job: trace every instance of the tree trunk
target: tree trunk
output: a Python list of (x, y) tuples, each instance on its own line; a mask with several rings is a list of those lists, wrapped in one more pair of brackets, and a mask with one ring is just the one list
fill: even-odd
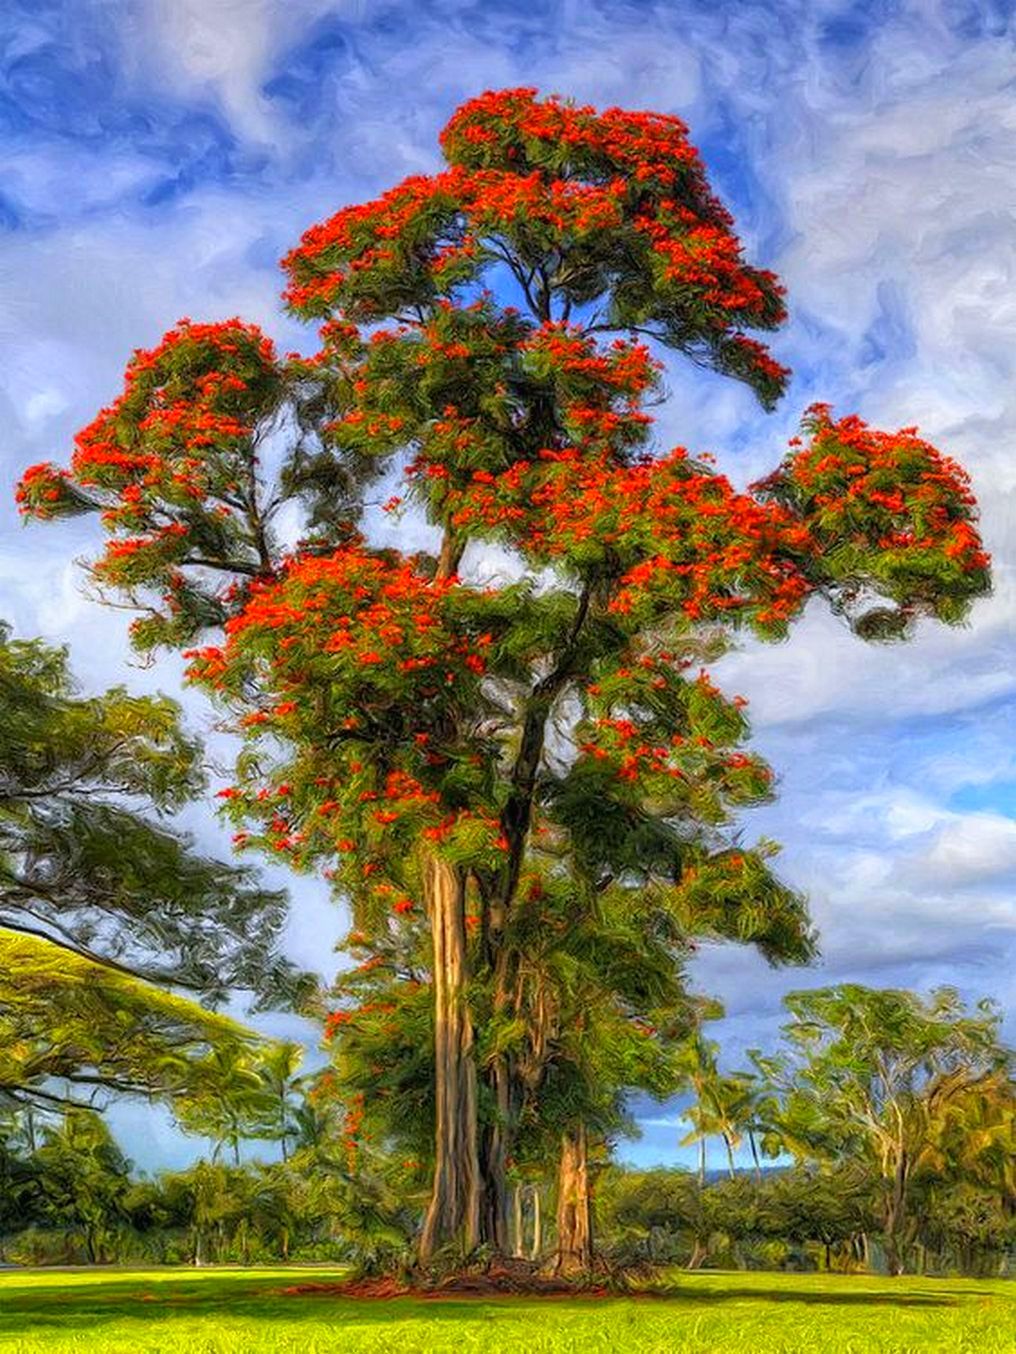
[(559, 1170), (557, 1216), (557, 1250), (554, 1268), (556, 1274), (575, 1274), (588, 1271), (592, 1263), (592, 1225), (588, 1178), (588, 1159), (586, 1130), (583, 1124), (576, 1131), (563, 1134)]
[(512, 1253), (514, 1258), (521, 1259), (525, 1256), (524, 1220), (523, 1216), (522, 1185), (516, 1182), (512, 1193), (513, 1215)]
[(903, 1245), (903, 1234), (906, 1210), (906, 1195), (909, 1166), (906, 1154), (901, 1152), (894, 1174), (891, 1192), (887, 1203), (885, 1228), (886, 1260), (889, 1273), (894, 1276), (903, 1275), (905, 1268)]
[(750, 1147), (754, 1165), (754, 1171), (756, 1182), (761, 1184), (762, 1176), (760, 1162), (755, 1135), (753, 1130), (749, 1130), (748, 1135)]
[(706, 1142), (704, 1134), (699, 1140), (699, 1157), (698, 1180), (701, 1189), (705, 1186), (706, 1174)]
[(431, 928), (433, 949), (435, 1092), (435, 1160), (432, 1190), (420, 1242), (419, 1259), (425, 1265), (442, 1246), (457, 1245), (465, 1255), (475, 1249), (479, 1240), (480, 1214), (480, 1171), (478, 1155), (476, 1070), (473, 1049), (473, 1030), (466, 1002), (467, 967), (464, 910), (465, 882), (455, 869), (436, 855), (428, 855), (423, 862), (425, 900)]
[(542, 1188), (538, 1185), (533, 1188), (533, 1226), (531, 1260), (535, 1262), (539, 1261), (542, 1250)]
[(480, 1162), (481, 1176), (481, 1240), (496, 1253), (504, 1255), (511, 1253), (511, 1198), (507, 1179), (512, 1107), (510, 1071), (505, 1058), (497, 1058), (489, 1071), (488, 1082), (495, 1108), (495, 1119), (484, 1131)]
[(732, 1143), (729, 1135), (725, 1134), (723, 1136), (728, 1162), (728, 1173), (730, 1178), (734, 1179), (736, 1175), (736, 1169)]
[(697, 1236), (694, 1240), (693, 1250), (686, 1267), (690, 1271), (700, 1268), (708, 1253), (707, 1248)]

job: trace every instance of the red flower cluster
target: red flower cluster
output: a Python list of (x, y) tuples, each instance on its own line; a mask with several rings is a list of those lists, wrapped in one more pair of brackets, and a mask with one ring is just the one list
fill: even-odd
[(326, 556), (306, 556), (293, 561), (279, 580), (254, 582), (241, 609), (226, 624), (226, 643), (188, 652), (191, 678), (229, 696), (257, 687), (261, 707), (242, 721), (248, 738), (281, 737), (294, 751), (293, 760), (266, 786), (262, 761), (241, 788), (230, 788), (227, 799), (232, 817), (245, 824), (260, 820), (264, 830), (255, 843), (290, 855), (297, 864), (340, 854), (338, 873), (345, 885), (398, 914), (408, 914), (413, 906), (400, 882), (410, 844), (423, 835), (486, 859), (499, 849), (500, 826), (489, 813), (451, 806), (444, 795), (444, 777), (454, 775), (459, 803), (469, 784), (462, 765), (483, 784), (483, 760), (458, 739), (456, 710), (475, 707), (493, 637), (458, 613), (475, 605), (476, 596), (452, 578), (431, 579), (411, 560), (394, 560), (354, 544)]
[(587, 304), (610, 293), (625, 299), (617, 311), (618, 325), (656, 326), (704, 360), (752, 384), (767, 405), (781, 392), (787, 373), (759, 344), (746, 341), (741, 328), (775, 329), (785, 318), (781, 285), (772, 273), (746, 264), (730, 218), (708, 188), (702, 163), (679, 119), (612, 109), (605, 112), (537, 98), (531, 89), (487, 94), (462, 106), (441, 137), (450, 168), (431, 177), (415, 176), (371, 203), (349, 206), (307, 232), (282, 263), (291, 278), (285, 300), (302, 316), (369, 322), (448, 295), (490, 266), (508, 261), (523, 288), (534, 279), (534, 261), (555, 254), (562, 262), (553, 285), (567, 301)]
[(16, 490), (15, 496), (20, 514), (44, 520), (58, 516), (73, 500), (70, 495), (69, 472), (47, 462), (29, 466), (23, 473)]
[(174, 571), (194, 533), (215, 539), (231, 532), (231, 519), (240, 513), (253, 460), (253, 436), (260, 422), (275, 407), (280, 376), (273, 345), (256, 327), (235, 319), (215, 324), (196, 324), (184, 319), (152, 350), (137, 350), (127, 367), (123, 393), (76, 436), (70, 472), (34, 466), (24, 475), (18, 496), (24, 510), (42, 518), (79, 505), (100, 508), (103, 524), (114, 537), (96, 571), (104, 581), (128, 586), (159, 582), (171, 590), (179, 583)]
[(487, 92), (461, 105), (441, 134), (442, 147), (450, 163), (473, 168), (502, 167), (524, 172), (531, 167), (562, 169), (572, 165), (576, 174), (595, 179), (604, 177), (604, 170), (613, 167), (629, 176), (642, 191), (659, 190), (671, 192), (680, 187), (689, 198), (693, 197), (706, 215), (730, 226), (731, 218), (709, 192), (699, 154), (689, 141), (687, 124), (675, 116), (634, 112), (613, 108), (600, 112), (590, 106), (578, 106), (554, 97), (540, 99), (533, 87)]
[(543, 452), (535, 463), (519, 462), (497, 479), (475, 483), (462, 493), (450, 495), (456, 525), (506, 535), (523, 554), (536, 561), (564, 559), (574, 568), (599, 574), (612, 570), (619, 586), (610, 607), (643, 623), (654, 611), (682, 609), (690, 620), (743, 617), (764, 628), (780, 630), (798, 609), (811, 588), (802, 565), (814, 549), (810, 534), (786, 508), (735, 492), (727, 479), (694, 462), (680, 448), (658, 462), (647, 459), (625, 466), (607, 455), (590, 455), (573, 448)]
[(604, 670), (586, 690), (588, 714), (577, 730), (580, 758), (573, 774), (582, 778), (592, 772), (614, 783), (611, 792), (668, 811), (668, 806), (694, 803), (696, 814), (715, 822), (723, 821), (730, 805), (755, 802), (770, 794), (771, 774), (764, 761), (737, 748), (748, 729), (742, 712), (743, 700), (727, 700), (703, 670), (693, 681), (683, 673), (688, 663), (664, 652), (643, 653), (626, 664)]
[(804, 422), (810, 440), (792, 453), (777, 472), (755, 487), (770, 500), (788, 506), (809, 528), (825, 577), (855, 595), (868, 588), (897, 603), (903, 615), (927, 611), (944, 619), (954, 619), (972, 596), (986, 590), (989, 561), (976, 528), (976, 505), (965, 470), (907, 428), (891, 433), (876, 431), (855, 415), (834, 420), (827, 405), (815, 405)]
[(216, 324), (195, 324), (183, 319), (152, 351), (137, 350), (127, 368), (124, 393), (76, 436), (71, 470), (79, 484), (128, 493), (118, 516), (129, 519), (141, 511), (141, 504), (157, 495), (202, 501), (215, 486), (209, 484), (208, 453), (246, 450), (256, 419), (264, 413), (260, 396), (275, 374), (276, 357), (273, 345), (256, 327), (236, 319)]

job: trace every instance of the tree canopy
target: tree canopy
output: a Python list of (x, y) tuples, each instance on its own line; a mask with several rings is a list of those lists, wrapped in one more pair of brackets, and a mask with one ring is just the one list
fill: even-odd
[(784, 1027), (785, 1052), (758, 1062), (783, 1097), (777, 1125), (785, 1146), (799, 1156), (821, 1161), (866, 1160), (882, 1182), (882, 1207), (891, 1267), (900, 1268), (913, 1190), (923, 1172), (939, 1175), (953, 1166), (972, 1179), (988, 1177), (1012, 1198), (1013, 1118), (1013, 1053), (999, 1041), (1000, 1012), (987, 1001), (970, 1014), (954, 988), (940, 988), (925, 999), (909, 991), (848, 985), (790, 993), (784, 1001), (793, 1019)]
[(277, 953), (277, 940), (285, 915), (286, 897), (261, 886), (252, 871), (203, 857), (161, 817), (197, 796), (204, 785), (200, 746), (182, 730), (178, 705), (164, 697), (138, 697), (119, 687), (89, 698), (75, 693), (64, 651), (35, 640), (16, 640), (0, 628), (0, 928), (46, 940), (96, 962), (218, 1002), (234, 989), (246, 990), (263, 1003), (292, 998), (300, 977)]
[[(480, 1025), (536, 1033), (527, 979), (547, 936), (587, 925), (539, 901), (571, 891), (608, 940), (611, 908), (650, 904), (687, 938), (704, 933), (758, 944), (774, 961), (805, 958), (813, 948), (803, 900), (771, 870), (772, 845), (739, 841), (737, 815), (772, 794), (772, 771), (750, 750), (742, 698), (722, 694), (704, 670), (740, 628), (779, 641), (811, 599), (822, 599), (866, 640), (903, 638), (921, 617), (957, 624), (990, 581), (964, 471), (910, 428), (885, 433), (817, 404), (771, 475), (741, 492), (702, 455), (653, 445), (651, 403), (660, 391), (659, 346), (748, 385), (768, 409), (782, 392), (788, 372), (750, 332), (772, 332), (786, 315), (778, 278), (749, 262), (679, 118), (585, 107), (512, 89), (467, 101), (441, 134), (447, 167), (313, 225), (284, 261), (290, 311), (321, 326), (315, 355), (282, 357), (256, 325), (183, 321), (128, 363), (122, 393), (77, 436), (69, 467), (32, 466), (18, 490), (24, 512), (42, 518), (95, 512), (109, 535), (92, 575), (136, 605), (135, 643), (189, 645), (190, 677), (224, 703), (246, 743), (224, 797), (242, 845), (330, 874), (352, 907), (366, 967), (406, 971), (417, 927), (426, 927), (434, 1078), (433, 1190), (420, 1250), (507, 1244), (507, 1164), (522, 1126), (530, 1069), (518, 1040), (483, 1041)], [(380, 538), (369, 496), (383, 475), (402, 481), (385, 506), (394, 515), (414, 504), (432, 528), (431, 550), (406, 552)], [(502, 549), (511, 565), (497, 577), (484, 562), (487, 546)], [(527, 916), (539, 919), (540, 942), (516, 945)], [(294, 549), (283, 544), (295, 511), (303, 533)], [(557, 1064), (548, 1056), (534, 1075), (543, 1086)]]
[(0, 632), (0, 1098), (56, 1106), (106, 1090), (168, 1096), (205, 1085), (213, 1074), (212, 1049), (247, 1046), (252, 1037), (234, 1022), (203, 1008), (242, 988), (262, 1005), (294, 999), (308, 982), (277, 951), (286, 895), (261, 888), (250, 871), (205, 858), (159, 816), (195, 797), (203, 783), (199, 745), (182, 732), (177, 705), (162, 697), (135, 697), (120, 687), (91, 698), (75, 693), (63, 651), (36, 641), (20, 641)]

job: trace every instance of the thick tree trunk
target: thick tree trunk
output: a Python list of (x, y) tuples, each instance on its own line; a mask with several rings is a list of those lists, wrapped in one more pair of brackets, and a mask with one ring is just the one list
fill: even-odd
[(584, 1126), (563, 1135), (559, 1168), (557, 1216), (557, 1250), (554, 1269), (555, 1273), (567, 1275), (586, 1272), (591, 1268), (593, 1255), (592, 1222), (588, 1178), (588, 1159), (586, 1130)]
[[(480, 1226), (482, 1243), (497, 1255), (512, 1255), (511, 1192), (508, 1182), (508, 1169), (520, 1092), (512, 1061), (502, 1053), (491, 1060), (485, 1070), (487, 1102), (494, 1110), (481, 1135), (480, 1162), (482, 1189)], [(512, 999), (512, 958), (502, 945), (507, 906), (496, 896), (484, 905), (483, 955), (494, 977), (493, 991), (494, 1009), (499, 1016), (510, 1008)]]
[(434, 1179), (419, 1248), (420, 1262), (427, 1263), (438, 1249), (454, 1244), (466, 1255), (479, 1243), (481, 1187), (478, 1151), (477, 1088), (472, 1026), (466, 1002), (467, 963), (464, 911), (465, 883), (456, 870), (434, 854), (424, 860), (424, 893), (432, 933), (433, 953), (434, 1031), (436, 1123)]

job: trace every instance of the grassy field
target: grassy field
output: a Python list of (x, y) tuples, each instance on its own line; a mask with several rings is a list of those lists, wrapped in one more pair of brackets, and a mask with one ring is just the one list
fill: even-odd
[(158, 1350), (170, 1354), (244, 1354), (248, 1351), (277, 1351), (295, 1354), (405, 1354), (480, 1351), (561, 1354), (714, 1351), (748, 1354), (838, 1354), (938, 1350), (959, 1354), (1013, 1354), (1016, 1349), (1016, 1287), (995, 1281), (914, 1279), (892, 1280), (848, 1276), (698, 1273), (678, 1276), (668, 1296), (628, 1299), (368, 1300), (283, 1292), (288, 1287), (338, 1278), (325, 1270), (36, 1271), (0, 1273), (0, 1351), (90, 1351), (94, 1354), (133, 1354)]

